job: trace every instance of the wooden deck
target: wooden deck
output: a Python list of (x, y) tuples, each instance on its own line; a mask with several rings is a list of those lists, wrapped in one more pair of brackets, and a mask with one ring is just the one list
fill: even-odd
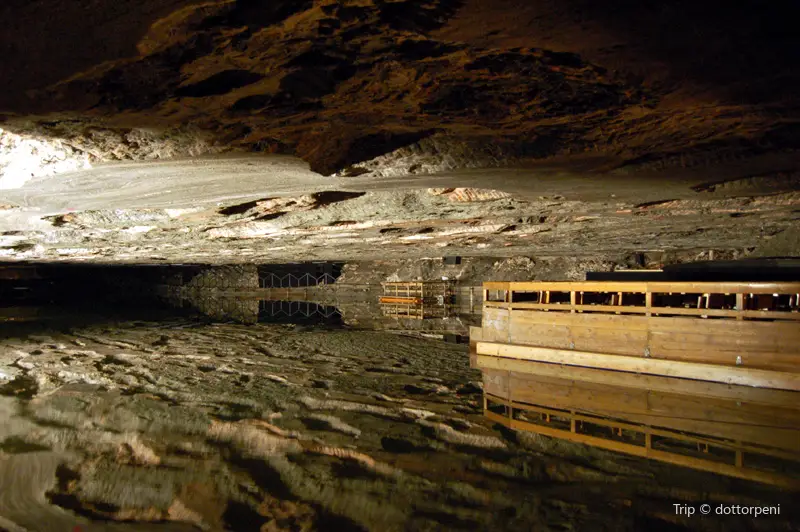
[(778, 283), (550, 282), (546, 283), (484, 283), (483, 327), (471, 329), (471, 364), (483, 372), (486, 416), (507, 426), (708, 471), (800, 489), (800, 355), (800, 283)]
[[(482, 354), (619, 370), (759, 386), (797, 387), (800, 364), (800, 310), (798, 306), (799, 283), (580, 283), (486, 283), (481, 338), (484, 345), (478, 347)], [(683, 301), (691, 301), (694, 307), (676, 306)], [(742, 372), (741, 369), (766, 371), (775, 373)], [(731, 375), (752, 375), (746, 380)]]

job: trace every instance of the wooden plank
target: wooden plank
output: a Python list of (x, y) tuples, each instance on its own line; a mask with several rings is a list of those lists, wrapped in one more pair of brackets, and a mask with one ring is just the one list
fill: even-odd
[(508, 334), (506, 340), (509, 343), (522, 344), (531, 344), (536, 345), (543, 344), (549, 347), (565, 348), (566, 349), (570, 348), (571, 342), (571, 332), (569, 327), (556, 325), (536, 324), (528, 324), (512, 318), (508, 326)]
[(800, 341), (800, 328), (796, 323), (780, 322), (765, 322), (725, 320), (699, 320), (688, 318), (662, 318), (654, 317), (647, 320), (647, 327), (651, 332), (688, 334), (704, 336), (710, 341), (731, 344), (736, 342), (763, 345), (769, 345), (768, 351), (794, 352), (800, 352), (800, 344), (791, 345), (795, 340)]
[(491, 370), (489, 371), (483, 372), (483, 379), (484, 393), (503, 398), (507, 400), (511, 400), (509, 384), (509, 372), (505, 371), (495, 371)]
[(772, 335), (783, 340), (783, 345), (790, 339), (799, 341), (797, 345), (791, 346), (791, 350), (795, 352), (800, 351), (800, 328), (795, 323), (785, 322), (738, 321), (732, 320), (708, 320), (695, 318), (662, 316), (647, 318), (646, 316), (597, 314), (585, 313), (572, 314), (565, 312), (546, 312), (526, 310), (511, 310), (511, 319), (532, 323), (574, 326), (583, 326), (597, 328), (620, 328), (628, 330), (656, 330), (710, 334), (732, 335), (763, 339)]
[(649, 336), (647, 331), (619, 329), (618, 330), (603, 328), (571, 327), (572, 349), (580, 351), (598, 352), (622, 355), (643, 356), (648, 346)]
[[(739, 310), (743, 310), (745, 307), (744, 298), (744, 294), (740, 293), (736, 293), (736, 308)], [(743, 315), (736, 318), (742, 320), (743, 319)]]
[(712, 341), (705, 344), (700, 337), (693, 339), (689, 337), (684, 341), (677, 340), (671, 335), (661, 335), (654, 332), (649, 343), (650, 357), (658, 359), (686, 361), (738, 367), (790, 372), (800, 372), (800, 353), (775, 353), (761, 350), (763, 346), (753, 346), (719, 345)]
[(618, 355), (567, 350), (487, 342), (480, 342), (476, 345), (478, 354), (531, 360), (577, 366), (598, 368), (709, 381), (740, 385), (773, 388), (800, 391), (800, 374), (693, 363)]
[(784, 371), (800, 368), (800, 328), (791, 323), (771, 322), (743, 322), (732, 320), (697, 320), (686, 318), (648, 318), (641, 316), (611, 316), (579, 314), (562, 314), (528, 311), (512, 311), (508, 340), (498, 337), (505, 343), (627, 355), (643, 355), (647, 348), (653, 358), (660, 358), (735, 365), (739, 355), (746, 367)]
[(731, 465), (718, 463), (682, 455), (595, 437), (583, 434), (577, 434), (549, 427), (545, 427), (523, 421), (510, 419), (495, 413), (487, 411), (485, 415), (488, 419), (516, 430), (524, 430), (609, 450), (657, 460), (704, 471), (775, 485), (789, 489), (800, 489), (800, 480), (773, 473)]
[(796, 392), (746, 386), (733, 386), (720, 383), (623, 372), (592, 368), (587, 368), (483, 355), (477, 355), (475, 367), (483, 371), (499, 370), (562, 378), (602, 384), (704, 397), (725, 399), (762, 405), (789, 408), (800, 410), (800, 395)]
[(608, 305), (588, 305), (582, 304), (574, 306), (568, 303), (555, 303), (547, 304), (543, 303), (521, 302), (517, 302), (508, 306), (515, 310), (552, 310), (556, 311), (569, 312), (573, 310), (591, 312), (623, 312), (637, 314), (643, 314), (647, 311), (645, 306), (630, 306)]
[(552, 325), (579, 326), (598, 328), (623, 329), (630, 330), (648, 330), (649, 322), (645, 316), (635, 316), (580, 313), (576, 314), (544, 312), (521, 310), (511, 310), (511, 319), (523, 323), (532, 323)]
[(645, 306), (607, 305), (573, 305), (566, 303), (547, 304), (543, 303), (515, 302), (499, 305), (489, 304), (498, 308), (510, 308), (514, 310), (540, 310), (557, 311), (566, 313), (583, 312), (636, 314), (662, 316), (682, 316), (717, 317), (735, 319), (743, 318), (752, 319), (773, 319), (791, 321), (800, 321), (800, 312), (760, 310), (748, 310), (744, 311), (721, 309), (717, 309)]
[(386, 304), (398, 304), (417, 305), (422, 304), (422, 299), (417, 297), (405, 297), (381, 296), (379, 299), (379, 303)]
[(687, 350), (705, 347), (708, 350), (724, 352), (729, 351), (770, 354), (771, 353), (789, 356), (800, 356), (800, 351), (797, 346), (787, 346), (780, 336), (771, 332), (759, 338), (754, 336), (750, 337), (727, 333), (723, 329), (718, 331), (711, 330), (707, 333), (698, 333), (650, 330), (651, 345), (664, 344), (668, 350), (670, 347)]
[(508, 341), (509, 331), (509, 318), (508, 311), (499, 309), (485, 309), (482, 318), (482, 335), (485, 340), (490, 341)]

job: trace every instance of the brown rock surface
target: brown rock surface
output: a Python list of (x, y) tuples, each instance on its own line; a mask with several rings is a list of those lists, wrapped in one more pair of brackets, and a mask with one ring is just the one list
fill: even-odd
[[(153, 150), (116, 152), (102, 142), (102, 135), (128, 138), (144, 127), (167, 131), (189, 124), (218, 147), (297, 154), (325, 175), (403, 149), (410, 150), (355, 170), (403, 174), (467, 167), (504, 166), (533, 158), (590, 152), (610, 157), (614, 165), (694, 166), (797, 148), (797, 33), (791, 26), (792, 12), (781, 4), (674, 1), (670, 2), (513, 0), (348, 1), (317, 0), (261, 2), (254, 0), (103, 2), (43, 0), (34, 4), (13, 0), (1, 6), (0, 73), (7, 85), (0, 98), (8, 130), (53, 136), (103, 159), (147, 157)], [(185, 137), (171, 153), (192, 153), (194, 133), (180, 133)]]

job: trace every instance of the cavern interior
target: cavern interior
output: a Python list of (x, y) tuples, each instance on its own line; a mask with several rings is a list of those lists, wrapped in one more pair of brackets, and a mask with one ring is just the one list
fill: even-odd
[(800, 530), (800, 128), (800, 9), (787, 2), (673, 0), (5, 0), (0, 5), (0, 470), (0, 531), (392, 531), (396, 530), (689, 531)]

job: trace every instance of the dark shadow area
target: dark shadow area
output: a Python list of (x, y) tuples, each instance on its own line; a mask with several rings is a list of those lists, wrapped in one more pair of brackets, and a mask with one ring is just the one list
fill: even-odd
[(796, 58), (800, 43), (800, 34), (796, 29), (798, 4), (787, 2), (760, 2), (753, 0), (738, 2), (675, 0), (663, 1), (616, 0), (609, 2), (594, 2), (590, 0), (499, 0), (489, 9), (473, 9), (474, 19), (464, 19), (459, 31), (494, 46), (534, 46), (546, 49), (577, 53), (594, 63), (668, 90), (681, 86), (698, 85), (713, 90), (715, 94), (743, 103), (760, 103), (793, 99), (800, 72)]
[[(748, 1), (733, 3), (717, 1), (696, 2), (687, 0), (676, 0), (669, 2), (637, 2), (622, 0), (609, 5), (582, 1), (572, 2), (575, 9), (584, 17), (596, 18), (602, 27), (640, 47), (644, 55), (654, 62), (666, 64), (674, 78), (687, 78), (721, 87), (738, 97), (750, 100), (789, 95), (790, 79), (797, 80), (796, 55), (800, 45), (800, 35), (796, 30), (797, 5), (779, 2), (771, 3)], [(773, 84), (767, 81), (781, 76), (787, 76), (783, 83)]]
[(244, 70), (227, 70), (213, 75), (199, 82), (180, 88), (176, 91), (176, 96), (187, 97), (203, 97), (224, 94), (238, 88), (255, 83), (261, 80), (265, 76)]
[(156, 265), (134, 266), (42, 264), (10, 264), (0, 266), (0, 336), (26, 336), (44, 328), (60, 330), (74, 330), (85, 326), (124, 321), (154, 321), (187, 317), (193, 314), (168, 304), (159, 294), (159, 286), (169, 275), (190, 278), (200, 269), (191, 265), (181, 269)]
[[(24, 1), (7, 1), (0, 4), (0, 19), (2, 26), (0, 33), (0, 54), (4, 58), (0, 65), (0, 73), (4, 79), (13, 80), (13, 90), (4, 90), (0, 96), (0, 106), (23, 96), (24, 90), (42, 87), (101, 62), (135, 56), (137, 52), (136, 45), (154, 21), (192, 3), (187, 0), (124, 0), (119, 2), (95, 3), (88, 8), (86, 2), (52, 2), (44, 6), (40, 3)], [(137, 16), (130, 16), (133, 9)]]
[(800, 279), (800, 259), (749, 259), (730, 261), (708, 261), (668, 265), (659, 270), (629, 270), (606, 272), (587, 272), (586, 281), (680, 281), (713, 282), (793, 282)]
[(92, 325), (142, 321), (147, 322), (191, 319), (199, 322), (278, 323), (298, 323), (308, 325), (342, 325), (341, 312), (334, 306), (305, 301), (260, 301), (256, 291), (263, 289), (303, 289), (316, 288), (335, 283), (341, 272), (342, 264), (321, 262), (271, 265), (235, 265), (212, 267), (200, 265), (133, 265), (37, 264), (14, 263), (0, 266), (0, 337), (24, 337), (44, 329), (69, 331)]

